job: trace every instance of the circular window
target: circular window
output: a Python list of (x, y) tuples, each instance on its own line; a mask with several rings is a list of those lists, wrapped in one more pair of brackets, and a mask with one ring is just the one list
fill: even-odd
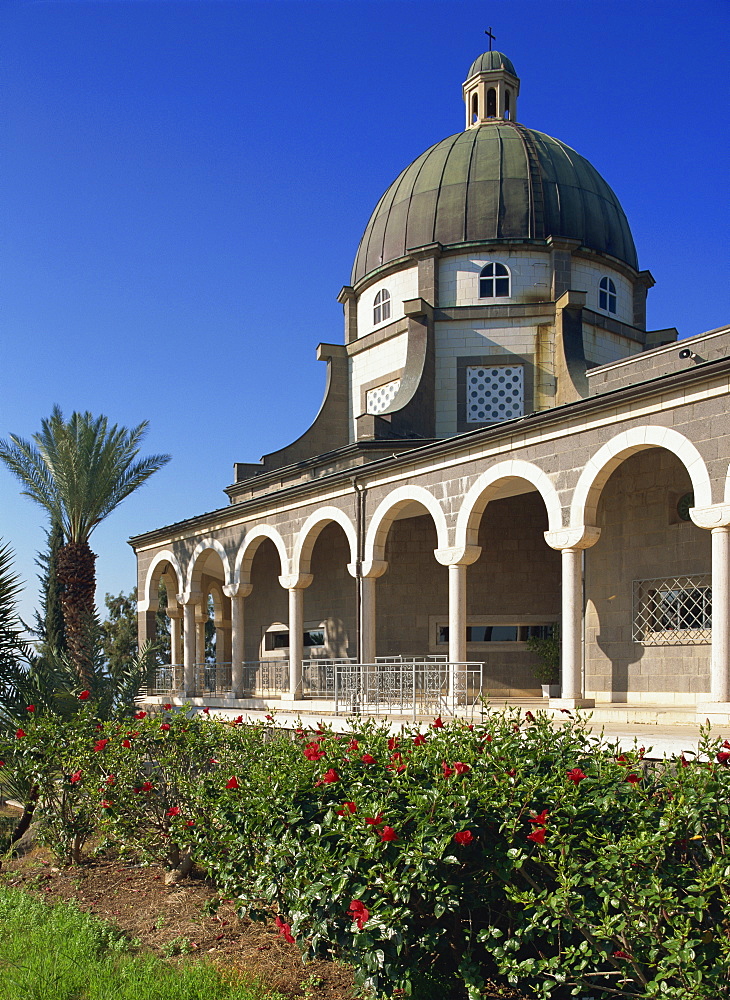
[(690, 508), (694, 506), (694, 496), (693, 492), (688, 492), (680, 498), (677, 504), (677, 514), (680, 520), (685, 521), (690, 521)]

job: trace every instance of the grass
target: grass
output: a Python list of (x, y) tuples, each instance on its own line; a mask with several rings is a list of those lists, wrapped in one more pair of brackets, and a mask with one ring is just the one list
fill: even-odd
[(172, 966), (153, 956), (134, 954), (135, 945), (112, 926), (81, 910), (73, 903), (48, 904), (21, 890), (0, 888), (0, 1000), (69, 1000), (148, 1000), (153, 997), (157, 1000), (284, 1000), (281, 996), (249, 982), (228, 978), (210, 963), (202, 961), (180, 966)]

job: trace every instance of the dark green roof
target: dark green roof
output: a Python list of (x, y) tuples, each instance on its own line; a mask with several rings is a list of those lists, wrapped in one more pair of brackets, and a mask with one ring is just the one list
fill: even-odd
[(502, 67), (513, 75), (517, 75), (513, 65), (509, 58), (501, 52), (493, 51), (489, 51), (484, 53), (473, 62), (467, 75), (467, 79), (479, 72), (485, 71), (496, 70)]
[(588, 249), (612, 255), (637, 269), (636, 251), (626, 217), (614, 192), (589, 162), (561, 141), (513, 122), (499, 120), (452, 136), (428, 149), (400, 174), (380, 199), (363, 235), (353, 268), (352, 284), (372, 271), (418, 247), (438, 241), (445, 246), (461, 243), (524, 239), (543, 240), (550, 236), (576, 239)]

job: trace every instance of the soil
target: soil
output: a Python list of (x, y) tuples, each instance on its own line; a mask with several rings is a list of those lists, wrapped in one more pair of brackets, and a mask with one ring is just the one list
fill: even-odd
[[(32, 837), (22, 842), (19, 856), (2, 862), (1, 884), (21, 888), (41, 895), (49, 901), (75, 900), (80, 907), (115, 925), (131, 938), (137, 938), (146, 949), (172, 961), (209, 959), (231, 972), (245, 973), (292, 1000), (356, 1000), (352, 968), (342, 963), (319, 960), (303, 964), (296, 946), (285, 943), (272, 922), (265, 924), (239, 918), (231, 902), (223, 902), (212, 915), (208, 904), (217, 896), (212, 885), (196, 872), (178, 883), (166, 884), (166, 870), (156, 865), (141, 865), (113, 857), (90, 857), (77, 866), (59, 869), (49, 851), (33, 844)], [(484, 997), (523, 1000), (523, 994), (495, 985)], [(170, 957), (182, 950), (184, 959)]]

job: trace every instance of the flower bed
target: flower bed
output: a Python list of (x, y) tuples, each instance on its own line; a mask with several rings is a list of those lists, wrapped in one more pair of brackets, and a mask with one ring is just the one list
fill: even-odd
[(499, 976), (539, 995), (717, 998), (730, 991), (730, 862), (725, 841), (730, 803), (730, 747), (704, 739), (701, 762), (677, 760), (646, 766), (641, 749), (625, 754), (595, 738), (571, 718), (556, 729), (546, 717), (509, 713), (472, 726), (435, 720), (428, 729), (405, 728), (397, 737), (371, 721), (353, 724), (351, 733), (284, 731), (273, 722), (250, 727), (170, 710), (152, 718), (139, 712), (131, 722), (98, 723), (89, 704), (71, 722), (32, 715), (26, 727), (4, 740), (0, 755), (16, 779), (40, 790), (45, 840), (67, 861), (78, 859), (85, 836), (97, 829), (125, 850), (146, 853), (184, 872), (194, 861), (216, 881), (222, 897), (235, 898), (249, 915), (262, 918), (276, 904), (280, 936), (310, 956), (340, 956), (355, 965), (360, 982), (382, 996), (401, 990), (423, 998), (447, 994), (451, 983), (463, 981), (472, 997), (479, 997), (484, 980)]

